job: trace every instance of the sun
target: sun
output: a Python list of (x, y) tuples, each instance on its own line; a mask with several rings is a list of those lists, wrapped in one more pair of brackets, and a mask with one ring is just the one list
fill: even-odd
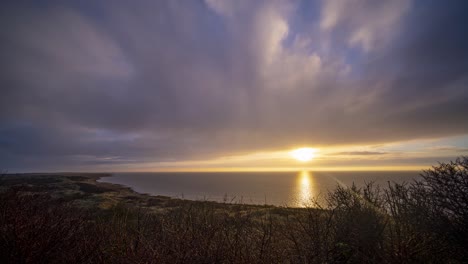
[(300, 148), (298, 149), (292, 150), (289, 154), (298, 161), (305, 162), (312, 160), (316, 155), (317, 149), (311, 148)]

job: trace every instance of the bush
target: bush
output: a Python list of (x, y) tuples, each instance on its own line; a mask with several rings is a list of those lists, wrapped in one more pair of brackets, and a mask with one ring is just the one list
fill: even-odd
[(99, 240), (93, 225), (86, 217), (86, 213), (77, 209), (68, 204), (59, 202), (46, 195), (34, 195), (22, 194), (14, 190), (0, 193), (0, 263), (42, 263), (91, 262), (99, 258), (96, 249), (99, 245)]
[(333, 249), (335, 256), (334, 262), (373, 263), (382, 263), (384, 259), (384, 231), (387, 219), (384, 211), (383, 213), (383, 202), (380, 188), (372, 183), (368, 183), (364, 188), (358, 188), (354, 185), (349, 188), (338, 187), (334, 192), (330, 193), (328, 198), (329, 210), (334, 212), (333, 220), (334, 238)]

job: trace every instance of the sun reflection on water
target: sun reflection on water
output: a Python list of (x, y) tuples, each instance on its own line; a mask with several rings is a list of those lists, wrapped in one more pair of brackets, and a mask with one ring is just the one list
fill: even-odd
[(302, 171), (298, 174), (296, 182), (297, 188), (296, 194), (297, 192), (296, 206), (301, 207), (305, 207), (312, 204), (311, 203), (313, 197), (313, 193), (314, 185), (313, 180), (309, 172), (307, 171)]

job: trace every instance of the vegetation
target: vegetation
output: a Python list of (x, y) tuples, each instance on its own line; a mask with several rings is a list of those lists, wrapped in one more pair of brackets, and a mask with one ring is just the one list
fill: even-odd
[[(22, 185), (8, 183), (9, 177), (2, 178), (3, 190), (0, 194), (0, 263), (227, 263), (462, 263), (468, 261), (468, 158), (464, 157), (449, 163), (444, 163), (422, 172), (422, 179), (408, 184), (389, 183), (384, 189), (371, 183), (362, 188), (354, 186), (347, 188), (339, 187), (327, 195), (326, 204), (311, 203), (311, 207), (303, 209), (262, 206), (232, 205), (209, 202), (191, 202), (158, 197), (140, 196), (127, 192), (116, 191), (109, 186), (88, 187), (91, 183), (90, 177), (74, 178), (61, 177), (61, 184), (73, 191), (60, 196), (48, 190), (33, 191), (35, 186), (30, 183)], [(46, 180), (35, 179), (36, 186), (59, 184), (50, 178)], [(107, 207), (100, 206), (106, 204), (104, 196), (113, 194), (114, 203)], [(96, 206), (83, 203), (83, 199), (94, 202)]]

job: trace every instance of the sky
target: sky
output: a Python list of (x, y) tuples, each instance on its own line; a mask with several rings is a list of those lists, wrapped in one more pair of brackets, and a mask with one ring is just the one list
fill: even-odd
[[(287, 1), (265, 0), (220, 0), (52, 1), (3, 1), (0, 11), (1, 62), (0, 67), (0, 169), (12, 172), (43, 171), (147, 171), (170, 170), (264, 170), (309, 168), (313, 170), (420, 169), (468, 154), (468, 30), (467, 1), (405, 0), (380, 1), (370, 0), (297, 0)], [(303, 164), (291, 158), (290, 151), (301, 146), (316, 149), (316, 158)]]

